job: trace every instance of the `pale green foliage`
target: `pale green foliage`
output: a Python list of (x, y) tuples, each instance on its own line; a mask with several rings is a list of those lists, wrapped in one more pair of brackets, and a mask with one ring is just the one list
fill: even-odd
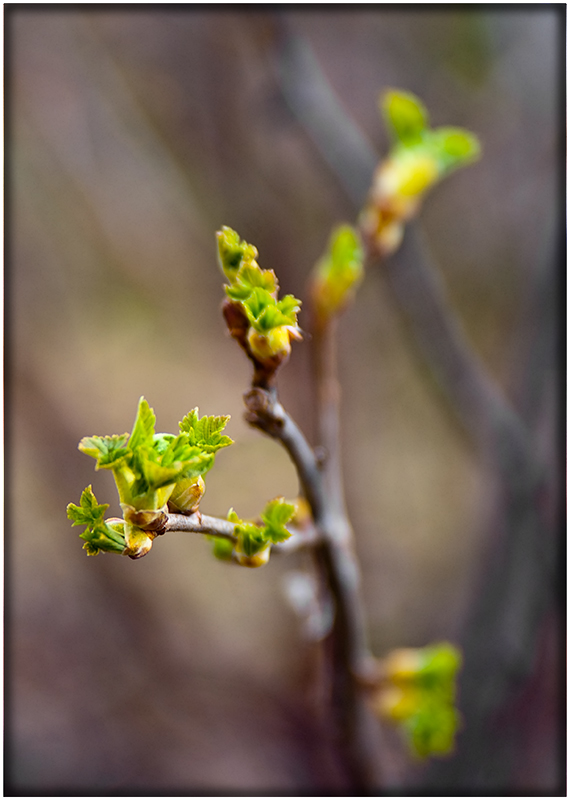
[(418, 689), (418, 703), (415, 712), (404, 721), (404, 727), (414, 752), (421, 757), (433, 755), (445, 755), (452, 751), (454, 744), (454, 738), (461, 720), (458, 712), (454, 707), (456, 692), (456, 679), (462, 660), (460, 650), (445, 642), (424, 648), (421, 652), (421, 665), (414, 681)]
[[(131, 434), (86, 437), (79, 443), (79, 450), (96, 459), (96, 469), (103, 468), (112, 469), (126, 523), (124, 530), (128, 555), (145, 554), (150, 548), (153, 536), (150, 532), (159, 528), (164, 515), (162, 510), (172, 494), (176, 495), (176, 511), (195, 510), (204, 491), (202, 476), (212, 468), (217, 450), (232, 444), (232, 440), (221, 433), (230, 417), (200, 417), (196, 408), (181, 421), (179, 435), (155, 432), (156, 416), (144, 398), (140, 398), (137, 413)], [(83, 513), (87, 515), (89, 495), (84, 494), (82, 502)], [(97, 545), (100, 549), (122, 551), (125, 547), (124, 541), (122, 549)], [(74, 519), (79, 520), (78, 512), (73, 509)], [(92, 529), (99, 531), (103, 522), (101, 518), (99, 527)], [(190, 503), (193, 508), (185, 508)]]
[(98, 505), (90, 484), (82, 493), (79, 507), (71, 502), (67, 507), (67, 516), (72, 522), (73, 526), (85, 525), (87, 529), (79, 536), (86, 541), (83, 546), (88, 555), (96, 555), (101, 551), (105, 551), (121, 553), (125, 550), (126, 543), (122, 524), (116, 522), (104, 521), (104, 516), (109, 504)]
[[(179, 480), (195, 478), (206, 473), (213, 466), (215, 447), (201, 445), (191, 424), (177, 436), (170, 434), (155, 434), (155, 415), (145, 399), (141, 397), (131, 436), (124, 434), (120, 436), (86, 437), (80, 441), (79, 450), (97, 459), (97, 468), (109, 468), (113, 470), (121, 502), (138, 510), (155, 510), (161, 508)], [(208, 427), (196, 419), (200, 431)], [(231, 443), (229, 437), (218, 437), (228, 439), (221, 447)]]
[(387, 125), (397, 140), (405, 144), (414, 144), (421, 141), (422, 134), (428, 126), (429, 118), (427, 110), (421, 101), (410, 93), (403, 91), (388, 90), (382, 98), (381, 110)]
[(218, 255), (221, 268), (230, 282), (233, 283), (240, 268), (243, 264), (247, 265), (255, 261), (258, 255), (258, 251), (254, 246), (242, 241), (237, 233), (227, 226), (223, 226), (221, 230), (217, 233)]
[(428, 112), (422, 102), (411, 93), (393, 90), (389, 90), (382, 96), (381, 107), (384, 118), (395, 142), (391, 156), (396, 157), (405, 150), (420, 157), (427, 156), (435, 161), (439, 178), (455, 169), (476, 160), (480, 154), (480, 145), (476, 136), (463, 128), (449, 127), (430, 128)]
[(261, 515), (262, 525), (240, 519), (232, 508), (228, 513), (227, 519), (235, 524), (234, 531), (237, 538), (236, 552), (249, 558), (254, 556), (272, 544), (276, 544), (289, 538), (290, 534), (285, 527), (294, 515), (295, 509), (294, 505), (285, 502), (284, 497), (278, 497), (268, 503)]
[(84, 453), (96, 459), (96, 469), (105, 468), (110, 469), (125, 457), (127, 453), (126, 444), (129, 434), (99, 437), (99, 436), (84, 437), (79, 444), (79, 449)]
[(257, 263), (257, 251), (255, 247), (241, 240), (237, 233), (225, 225), (217, 234), (219, 262), (223, 271), (229, 282), (225, 289), (228, 298), (235, 306), (238, 314), (242, 316), (247, 330), (246, 335), (249, 351), (255, 358), (262, 362), (269, 358), (289, 355), (292, 339), (301, 339), (301, 333), (297, 321), (297, 314), (301, 307), (301, 302), (291, 294), (278, 300), (279, 285), (274, 272), (270, 270), (262, 270)]
[(233, 444), (233, 440), (229, 437), (221, 434), (231, 416), (204, 416), (200, 419), (198, 407), (189, 412), (179, 424), (180, 431), (187, 436), (188, 442), (192, 445), (200, 447), (206, 453), (215, 453), (220, 449)]
[(364, 257), (363, 250), (358, 233), (351, 225), (341, 225), (335, 229), (331, 235), (327, 251), (317, 264), (315, 268), (312, 287), (313, 300), (318, 319), (322, 323), (339, 313), (354, 299), (355, 293), (364, 276)]
[(449, 643), (444, 642), (421, 649), (394, 651), (386, 660), (387, 682), (383, 685), (378, 698), (378, 707), (382, 715), (401, 726), (412, 752), (417, 756), (423, 758), (434, 755), (445, 755), (453, 751), (455, 735), (462, 720), (455, 706), (457, 674), (460, 668), (462, 659), (460, 651)]

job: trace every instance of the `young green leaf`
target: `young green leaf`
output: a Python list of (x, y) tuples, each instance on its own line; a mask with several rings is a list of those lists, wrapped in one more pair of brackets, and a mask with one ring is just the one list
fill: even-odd
[(85, 542), (84, 547), (88, 555), (96, 555), (101, 551), (106, 551), (122, 553), (125, 548), (125, 539), (118, 520), (114, 525), (111, 521), (104, 521), (104, 516), (109, 504), (98, 504), (90, 485), (82, 493), (79, 507), (71, 502), (67, 508), (67, 515), (73, 526), (80, 525), (85, 525), (86, 529), (80, 536)]
[(138, 447), (134, 455), (134, 464), (136, 471), (140, 476), (140, 486), (138, 486), (138, 494), (146, 494), (167, 486), (171, 484), (174, 485), (182, 471), (182, 462), (174, 462), (169, 465), (165, 466), (160, 462), (157, 454), (150, 448)]
[(468, 131), (461, 128), (447, 127), (441, 127), (431, 131), (430, 140), (439, 163), (442, 174), (446, 173), (477, 160), (481, 153), (481, 147), (478, 138)]
[(130, 434), (126, 433), (122, 435), (84, 437), (80, 442), (78, 446), (79, 450), (97, 460), (96, 469), (104, 468), (111, 469), (119, 464), (121, 460), (130, 454), (130, 450), (125, 445)]
[(269, 502), (262, 513), (261, 518), (264, 523), (264, 534), (265, 538), (273, 543), (284, 541), (290, 537), (290, 533), (285, 526), (291, 519), (296, 511), (294, 505), (285, 502), (282, 496)]
[(260, 288), (268, 292), (273, 296), (277, 295), (278, 287), (277, 279), (273, 270), (261, 270), (256, 262), (249, 261), (243, 264), (236, 275), (232, 284), (226, 288), (226, 293), (231, 299), (238, 300), (245, 300), (255, 288)]
[(404, 91), (390, 90), (381, 97), (381, 110), (389, 128), (397, 140), (406, 144), (414, 144), (420, 141), (429, 121), (427, 110), (420, 100), (412, 94)]
[(238, 540), (235, 547), (237, 555), (243, 555), (247, 558), (251, 558), (262, 551), (270, 544), (265, 534), (265, 529), (251, 522), (245, 521), (239, 518), (234, 509), (230, 509), (226, 518), (235, 524), (234, 530)]
[(128, 445), (133, 451), (142, 446), (152, 446), (155, 432), (155, 426), (156, 418), (154, 412), (150, 407), (144, 396), (139, 399), (138, 411), (131, 435), (129, 439)]
[(109, 508), (109, 504), (98, 504), (90, 484), (82, 493), (80, 500), (80, 506), (70, 503), (67, 507), (67, 516), (72, 522), (73, 526), (82, 525), (87, 525), (92, 527), (103, 522), (105, 511)]
[(415, 679), (420, 686), (431, 691), (453, 698), (455, 691), (455, 682), (462, 663), (462, 656), (460, 651), (448, 642), (444, 642), (424, 648), (420, 651), (421, 657), (421, 664)]
[(432, 756), (445, 756), (452, 752), (454, 748), (455, 735), (460, 725), (461, 719), (459, 714), (454, 707), (448, 704), (440, 703), (428, 696), (418, 706), (415, 712), (403, 722), (403, 727), (413, 754), (423, 759)]
[(100, 552), (114, 552), (119, 554), (123, 554), (126, 547), (126, 541), (124, 533), (124, 523), (121, 521), (112, 522), (107, 521), (97, 525), (93, 528), (86, 529), (79, 537), (84, 540), (83, 550), (84, 548), (89, 556), (96, 555)]
[(357, 231), (348, 225), (341, 225), (333, 231), (326, 254), (317, 263), (314, 273), (312, 293), (316, 311), (319, 322), (324, 323), (332, 316), (341, 312), (354, 297), (356, 290), (364, 277), (364, 258), (362, 246)]
[(218, 559), (224, 561), (230, 561), (232, 558), (234, 548), (234, 544), (231, 540), (218, 536), (207, 536), (206, 538), (213, 544), (213, 555)]
[(280, 311), (288, 320), (288, 324), (297, 326), (297, 314), (301, 308), (301, 301), (297, 298), (290, 294), (283, 296), (283, 298), (277, 302), (277, 307)]
[(265, 307), (260, 314), (257, 319), (252, 321), (252, 327), (262, 333), (266, 333), (275, 328), (291, 326), (291, 319), (282, 312), (277, 304), (273, 304)]
[(260, 287), (255, 287), (245, 300), (243, 301), (242, 305), (247, 314), (250, 324), (255, 324), (256, 321), (267, 308), (275, 308), (276, 304), (275, 298), (266, 290)]
[(217, 232), (218, 255), (221, 268), (228, 279), (233, 283), (243, 263), (255, 262), (258, 255), (258, 251), (255, 247), (240, 239), (239, 235), (234, 230), (224, 225), (221, 230)]
[(179, 424), (180, 432), (186, 435), (189, 443), (199, 448), (206, 453), (215, 453), (220, 449), (233, 444), (233, 440), (228, 436), (222, 435), (222, 431), (228, 423), (230, 416), (204, 416), (200, 419), (198, 407), (189, 412)]

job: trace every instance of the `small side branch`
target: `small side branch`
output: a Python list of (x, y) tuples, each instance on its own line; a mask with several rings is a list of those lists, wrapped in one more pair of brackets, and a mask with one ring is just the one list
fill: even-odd
[[(223, 518), (213, 517), (196, 512), (190, 515), (170, 513), (166, 515), (167, 519), (166, 523), (157, 533), (162, 534), (169, 532), (189, 532), (204, 535), (216, 536), (236, 543), (238, 539), (234, 532), (236, 524)], [(272, 553), (290, 553), (306, 547), (315, 545), (319, 542), (319, 537), (314, 526), (306, 522), (301, 529), (294, 525), (286, 526), (291, 538), (277, 544), (272, 544)]]
[(310, 506), (316, 523), (324, 515), (324, 503), (322, 477), (314, 451), (297, 425), (287, 413), (279, 401), (275, 390), (268, 391), (257, 387), (252, 389), (243, 396), (247, 411), (245, 417), (247, 422), (283, 444), (294, 464), (305, 496)]
[(237, 538), (234, 533), (235, 525), (234, 523), (224, 519), (205, 515), (198, 512), (189, 515), (181, 514), (167, 514), (167, 521), (161, 531), (163, 533), (176, 531), (197, 533), (216, 536), (227, 539), (233, 542), (237, 542)]

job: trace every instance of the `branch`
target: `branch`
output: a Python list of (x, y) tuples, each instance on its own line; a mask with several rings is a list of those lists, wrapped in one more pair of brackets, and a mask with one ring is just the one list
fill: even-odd
[(227, 539), (233, 542), (237, 542), (237, 538), (234, 534), (235, 524), (225, 519), (204, 515), (199, 512), (187, 515), (171, 513), (167, 514), (167, 521), (160, 533), (172, 532), (176, 531), (212, 535)]
[(279, 440), (287, 451), (296, 469), (303, 492), (311, 508), (315, 522), (322, 518), (325, 512), (321, 472), (314, 452), (297, 425), (287, 413), (279, 401), (275, 390), (268, 391), (256, 386), (243, 396), (247, 411), (245, 418), (249, 424), (261, 430), (271, 437)]
[(318, 539), (313, 551), (319, 575), (329, 589), (335, 608), (333, 628), (326, 643), (331, 659), (330, 691), (334, 717), (333, 722), (341, 749), (346, 759), (349, 778), (354, 788), (379, 787), (381, 783), (379, 763), (380, 749), (378, 742), (379, 728), (367, 706), (356, 677), (368, 670), (371, 658), (366, 642), (364, 613), (359, 590), (360, 574), (352, 547), (350, 526), (345, 515), (339, 513), (327, 491), (325, 477), (319, 465), (314, 452), (301, 431), (279, 402), (275, 390), (268, 391), (255, 387), (243, 397), (247, 408), (246, 421), (282, 443), (290, 456), (298, 473), (303, 492), (311, 508)]
[(274, 19), (277, 38), (278, 55), (276, 68), (281, 90), (288, 105), (312, 139), (319, 153), (340, 182), (352, 202), (358, 207), (362, 204), (370, 185), (370, 178), (378, 160), (375, 150), (359, 128), (352, 121), (331, 87), (306, 39), (294, 33), (285, 15), (279, 13)]
[[(188, 515), (171, 513), (167, 514), (167, 522), (157, 533), (161, 535), (168, 532), (190, 532), (205, 535), (215, 536), (229, 540), (236, 543), (238, 538), (234, 535), (235, 523), (222, 518), (214, 517), (196, 512)], [(319, 538), (313, 525), (305, 522), (302, 528), (292, 525), (287, 525), (286, 528), (290, 534), (290, 538), (282, 542), (272, 545), (272, 553), (287, 554), (316, 544)]]

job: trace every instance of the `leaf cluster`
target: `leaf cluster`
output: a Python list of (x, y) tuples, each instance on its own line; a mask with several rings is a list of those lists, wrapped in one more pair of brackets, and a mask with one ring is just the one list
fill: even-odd
[(447, 755), (453, 748), (455, 735), (462, 719), (454, 706), (456, 695), (456, 678), (461, 665), (461, 655), (459, 650), (445, 641), (419, 650), (396, 651), (393, 658), (387, 658), (387, 671), (388, 685), (381, 692), (384, 714), (401, 725), (413, 753), (422, 758), (434, 755)]
[(315, 266), (312, 288), (313, 301), (318, 323), (322, 324), (335, 315), (339, 313), (354, 299), (355, 293), (364, 276), (364, 256), (360, 238), (356, 230), (351, 225), (341, 225), (335, 229), (331, 235), (327, 251)]
[(71, 502), (67, 507), (67, 516), (72, 522), (72, 526), (85, 525), (85, 531), (79, 536), (86, 541), (83, 547), (89, 555), (96, 555), (102, 551), (121, 553), (125, 550), (126, 546), (123, 523), (119, 521), (104, 520), (105, 511), (109, 508), (108, 504), (98, 504), (90, 485), (82, 493), (79, 507)]
[(112, 469), (116, 481), (121, 503), (139, 510), (154, 510), (162, 507), (178, 481), (196, 478), (205, 474), (213, 465), (215, 452), (222, 447), (228, 446), (233, 441), (227, 436), (222, 436), (221, 432), (230, 417), (198, 417), (198, 408), (189, 413), (179, 425), (180, 431), (179, 435), (155, 433), (156, 415), (142, 396), (139, 402), (138, 410), (131, 434), (86, 437), (81, 440), (78, 449), (96, 459), (96, 469)]
[(404, 91), (389, 90), (381, 97), (381, 111), (394, 141), (392, 155), (397, 158), (407, 155), (414, 155), (418, 157), (428, 157), (434, 161), (439, 178), (453, 170), (478, 159), (480, 152), (480, 145), (476, 136), (463, 128), (450, 126), (434, 128), (430, 128), (428, 112), (422, 102), (412, 94)]
[(275, 273), (271, 270), (262, 270), (256, 260), (258, 253), (255, 247), (241, 240), (238, 234), (225, 225), (217, 232), (218, 254), (220, 266), (230, 284), (224, 287), (226, 294), (233, 307), (233, 314), (242, 317), (244, 332), (242, 344), (256, 360), (263, 361), (281, 355), (289, 355), (291, 339), (301, 339), (301, 334), (297, 320), (297, 315), (301, 307), (301, 301), (289, 294), (278, 300), (279, 286)]
[(198, 408), (193, 409), (179, 424), (180, 434), (155, 433), (156, 416), (145, 399), (141, 397), (131, 434), (84, 437), (79, 444), (79, 449), (96, 460), (96, 469), (110, 469), (113, 473), (124, 515), (124, 522), (122, 548), (115, 547), (95, 539), (104, 533), (115, 542), (119, 534), (115, 528), (108, 531), (102, 515), (108, 506), (93, 506), (91, 489), (85, 491), (80, 506), (69, 505), (68, 512), (76, 525), (83, 519), (90, 527), (90, 544), (98, 550), (124, 551), (126, 542), (127, 554), (134, 557), (148, 552), (156, 532), (166, 519), (163, 510), (170, 497), (176, 497), (175, 509), (183, 513), (195, 511), (204, 491), (202, 476), (212, 468), (217, 450), (232, 444), (232, 439), (222, 433), (230, 417), (199, 416)]
[[(295, 511), (295, 506), (286, 502), (282, 496), (268, 502), (261, 515), (261, 524), (240, 519), (232, 508), (228, 513), (227, 519), (234, 523), (234, 532), (237, 539), (234, 549), (234, 554), (239, 562), (247, 566), (259, 566), (266, 562), (271, 545), (287, 540), (290, 534), (286, 527), (294, 515)], [(226, 546), (226, 556), (228, 551)]]

